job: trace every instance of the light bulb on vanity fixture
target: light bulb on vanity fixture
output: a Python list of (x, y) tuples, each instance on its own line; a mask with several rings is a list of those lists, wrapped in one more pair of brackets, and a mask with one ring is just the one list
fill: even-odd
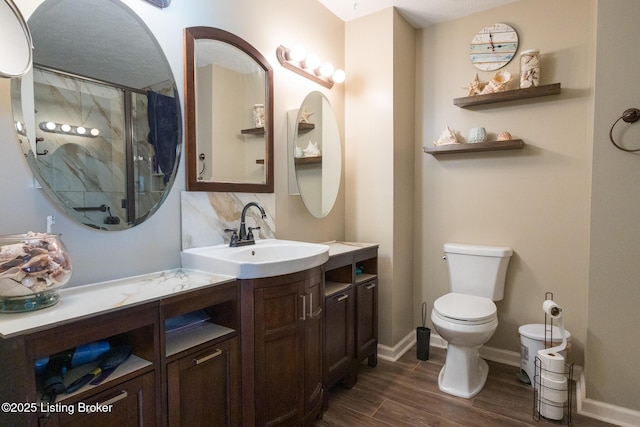
[(297, 45), (293, 48), (289, 49), (281, 45), (276, 49), (276, 55), (279, 61), (282, 66), (330, 89), (336, 83), (341, 83), (345, 81), (345, 72), (339, 69), (335, 70), (334, 66), (329, 62), (322, 62), (317, 54), (306, 54), (306, 50), (301, 45)]
[(46, 132), (54, 133), (71, 135), (87, 137), (95, 137), (99, 135), (100, 131), (95, 128), (88, 129), (82, 126), (72, 126), (68, 124), (60, 124), (53, 122), (49, 121), (45, 122), (43, 120), (38, 127), (42, 130)]
[(294, 62), (302, 63), (305, 59), (307, 55), (306, 50), (303, 45), (296, 45), (289, 51), (289, 55), (288, 55), (291, 61), (296, 61)]

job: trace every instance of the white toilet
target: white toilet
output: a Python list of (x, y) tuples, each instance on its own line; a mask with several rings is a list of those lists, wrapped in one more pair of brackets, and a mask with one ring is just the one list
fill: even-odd
[(435, 330), (448, 344), (446, 361), (439, 375), (438, 384), (441, 391), (463, 398), (471, 398), (481, 391), (486, 381), (488, 370), (488, 364), (479, 357), (479, 348), (491, 338), (498, 325), (497, 310), (493, 301), (503, 300), (505, 278), (508, 264), (513, 251), (507, 247), (484, 246), (447, 243), (443, 245), (448, 267), (451, 292), (439, 298), (434, 302), (431, 318)]

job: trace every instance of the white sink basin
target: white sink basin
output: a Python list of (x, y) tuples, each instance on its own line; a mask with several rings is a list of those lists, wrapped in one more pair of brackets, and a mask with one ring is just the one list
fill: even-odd
[(234, 276), (241, 279), (260, 278), (282, 275), (305, 270), (324, 264), (328, 259), (328, 245), (273, 239), (257, 240), (256, 245), (251, 245), (239, 247), (230, 247), (226, 245), (220, 245), (188, 249), (181, 252), (182, 267), (212, 273)]

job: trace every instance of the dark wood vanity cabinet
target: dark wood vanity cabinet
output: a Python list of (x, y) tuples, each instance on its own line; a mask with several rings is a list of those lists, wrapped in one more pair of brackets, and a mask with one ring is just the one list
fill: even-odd
[[(0, 396), (2, 401), (36, 405), (26, 410), (0, 413), (0, 426), (54, 427), (61, 426), (122, 426), (129, 427), (186, 426), (237, 426), (241, 421), (238, 337), (239, 325), (239, 288), (237, 280), (228, 281), (157, 299), (53, 324), (0, 340)], [(84, 386), (74, 393), (59, 395), (53, 409), (47, 414), (47, 405), (42, 400), (42, 377), (36, 374), (35, 360), (57, 354), (99, 340), (107, 340), (111, 347), (123, 344), (131, 345), (132, 355), (101, 384)], [(202, 313), (203, 320), (185, 325), (168, 333), (165, 329), (166, 321), (192, 313)], [(63, 378), (66, 385), (93, 369), (95, 365), (81, 365), (68, 371)], [(91, 405), (107, 405), (107, 410), (94, 410)]]
[(323, 276), (321, 266), (306, 271), (264, 279), (253, 279), (241, 280), (242, 294), (242, 379), (243, 401), (243, 426), (285, 425), (311, 425), (322, 409), (323, 389)]
[[(34, 405), (28, 411), (0, 412), (0, 426), (109, 426), (113, 425), (151, 427), (159, 425), (162, 420), (156, 407), (159, 403), (159, 371), (155, 369), (159, 365), (158, 338), (159, 333), (157, 311), (154, 307), (143, 305), (82, 318), (71, 322), (44, 328), (9, 338), (0, 338), (0, 394), (2, 401)], [(73, 394), (60, 394), (54, 404), (41, 400), (44, 393), (41, 387), (43, 376), (36, 374), (35, 361), (99, 340), (107, 340), (113, 345), (127, 344), (131, 346), (132, 354), (106, 381), (99, 385), (86, 385)], [(64, 375), (65, 385), (94, 368), (89, 365), (70, 370)], [(107, 405), (106, 410), (94, 410), (96, 404)]]
[[(366, 358), (370, 366), (375, 366), (377, 362), (378, 298), (377, 255), (378, 245), (369, 245), (338, 243), (342, 247), (340, 253), (331, 256), (325, 267), (325, 388), (329, 388), (339, 383), (348, 388), (352, 387), (357, 381), (358, 364)], [(349, 250), (343, 250), (350, 245), (355, 245)]]

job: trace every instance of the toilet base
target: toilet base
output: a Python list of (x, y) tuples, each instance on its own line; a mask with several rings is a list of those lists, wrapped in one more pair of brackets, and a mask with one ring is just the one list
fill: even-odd
[[(473, 397), (481, 391), (485, 384), (489, 370), (487, 362), (479, 357), (479, 350), (480, 346), (474, 347), (462, 347), (450, 344), (448, 344), (447, 353), (445, 364), (441, 370), (438, 379), (438, 385), (440, 390), (444, 392), (458, 397), (467, 398)], [(446, 369), (449, 365), (450, 369)]]

